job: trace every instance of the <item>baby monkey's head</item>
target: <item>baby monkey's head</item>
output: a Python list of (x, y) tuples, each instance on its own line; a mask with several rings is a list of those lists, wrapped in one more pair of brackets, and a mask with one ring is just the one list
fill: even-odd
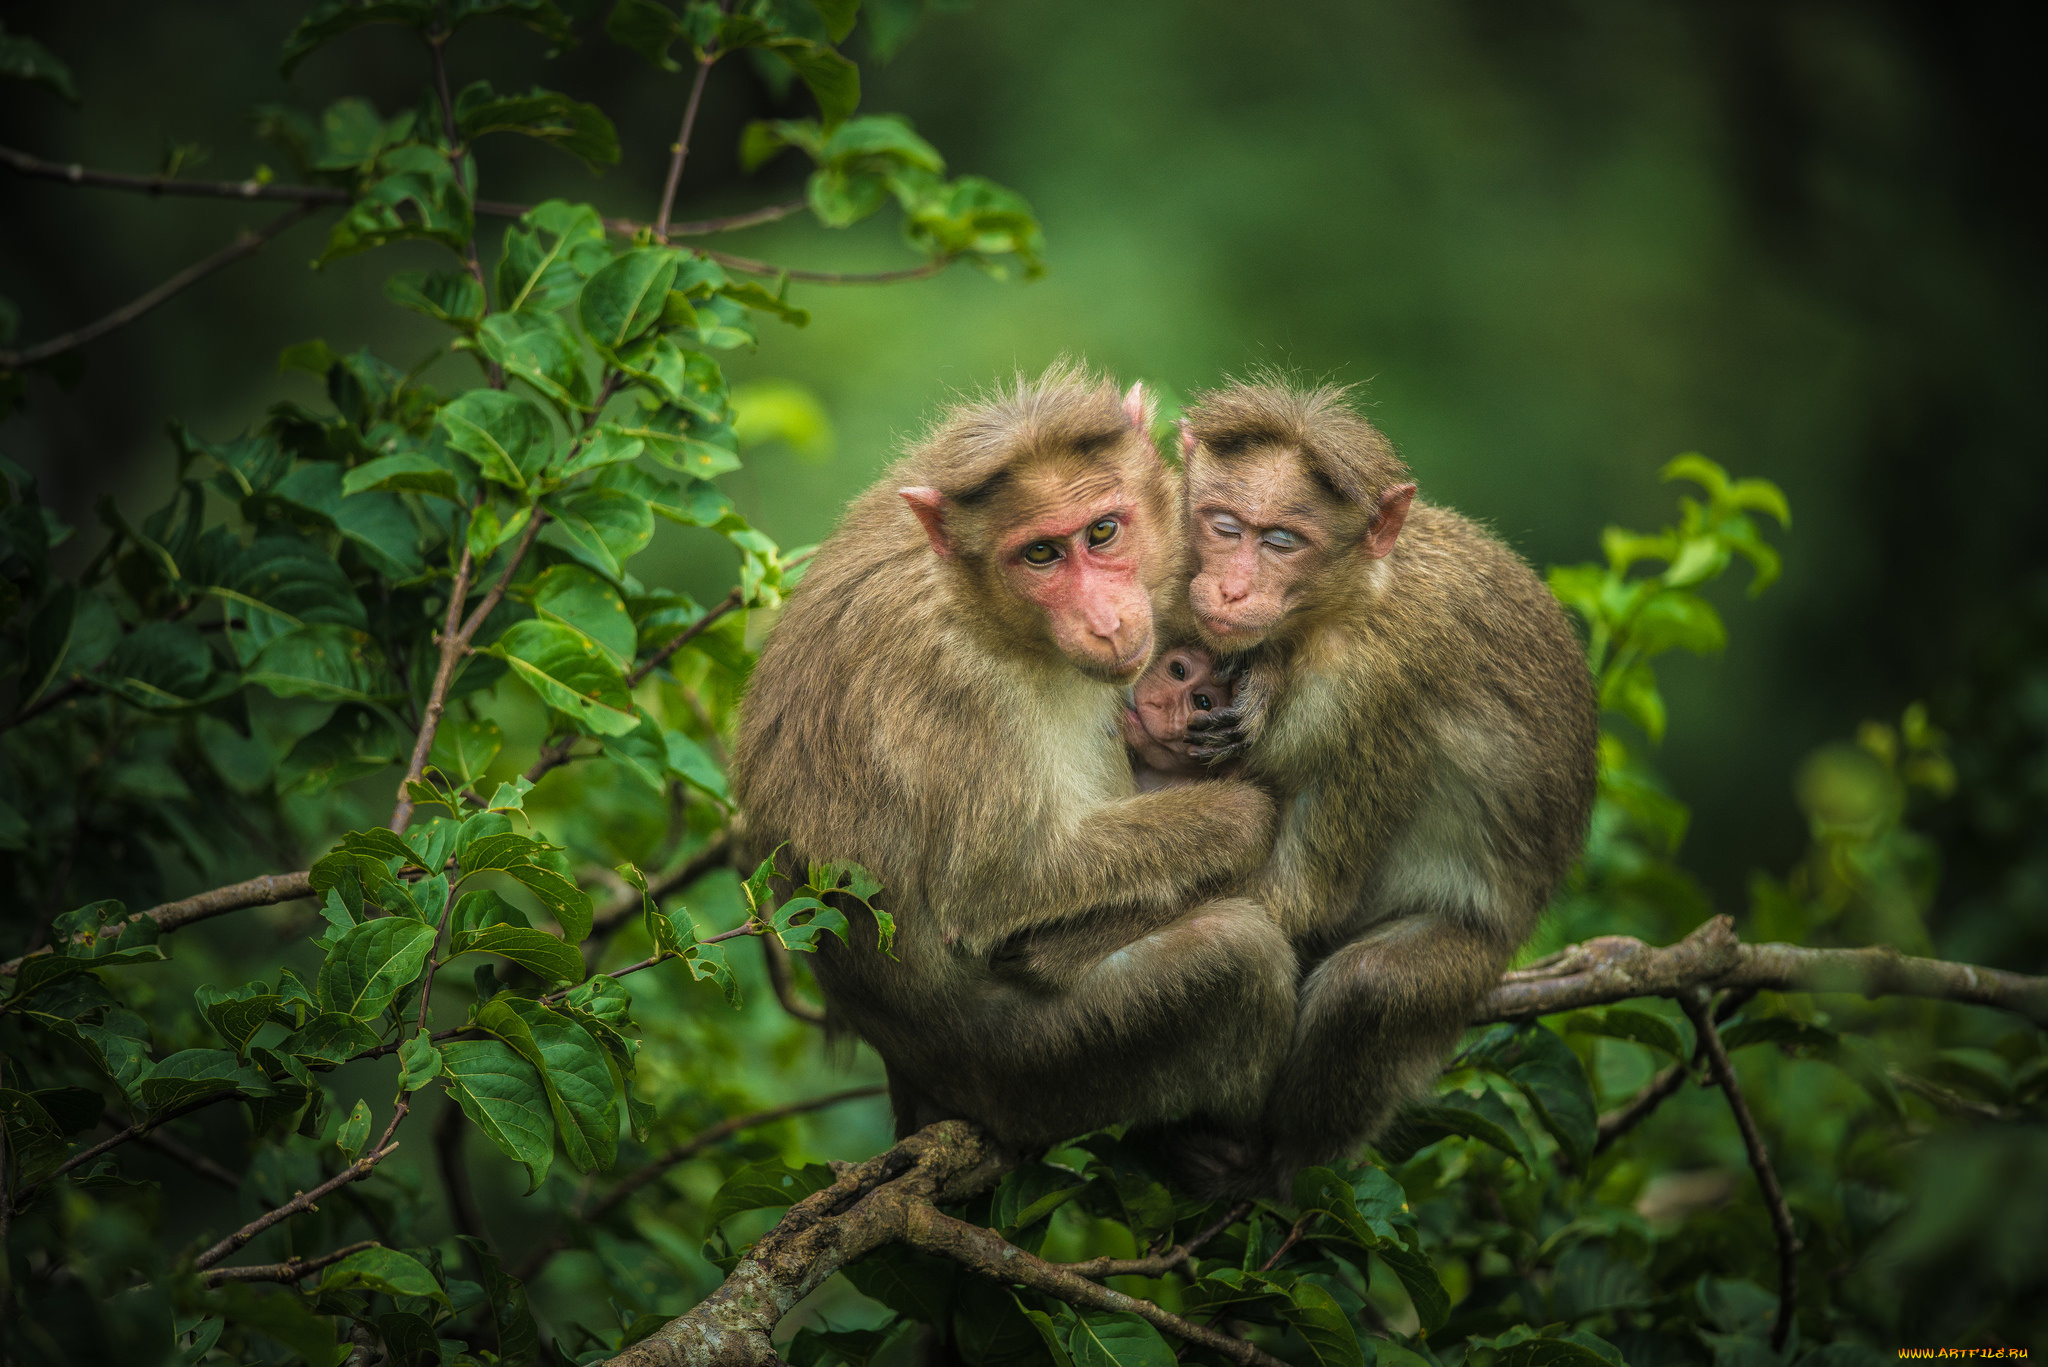
[(1126, 742), (1142, 762), (1161, 772), (1194, 775), (1205, 773), (1205, 766), (1188, 755), (1192, 744), (1186, 729), (1191, 715), (1227, 708), (1233, 700), (1233, 685), (1218, 676), (1212, 655), (1200, 647), (1181, 646), (1161, 654), (1132, 687), (1132, 704), (1124, 712), (1123, 727)]

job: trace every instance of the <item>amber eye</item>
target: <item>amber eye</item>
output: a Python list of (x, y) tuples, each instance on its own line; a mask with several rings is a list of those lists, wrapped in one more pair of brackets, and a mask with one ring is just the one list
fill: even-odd
[(1176, 660), (1169, 663), (1169, 672), (1175, 680), (1184, 680), (1187, 676), (1187, 669), (1183, 662)]
[(1041, 567), (1052, 564), (1061, 556), (1057, 544), (1047, 541), (1041, 541), (1027, 546), (1021, 555), (1027, 564)]
[(1192, 696), (1195, 709), (1207, 711), (1212, 709), (1213, 703), (1211, 696), (1205, 693), (1197, 693)]
[(1094, 548), (1108, 544), (1116, 536), (1119, 524), (1114, 518), (1104, 518), (1092, 525), (1088, 530), (1087, 543), (1089, 547)]

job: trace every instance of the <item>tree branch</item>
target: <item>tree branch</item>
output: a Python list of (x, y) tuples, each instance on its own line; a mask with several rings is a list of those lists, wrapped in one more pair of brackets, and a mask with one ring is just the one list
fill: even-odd
[(225, 1089), (156, 1115), (137, 1121), (109, 1138), (71, 1156), (37, 1181), (21, 1189), (15, 1196), (15, 1207), (19, 1209), (27, 1204), (32, 1196), (48, 1186), (57, 1178), (99, 1157), (117, 1147), (140, 1137), (171, 1120), (223, 1101), (240, 1098), (240, 1092)]
[(1602, 936), (1570, 947), (1524, 969), (1510, 972), (1474, 1013), (1473, 1024), (1510, 1021), (1651, 995), (1676, 996), (1690, 988), (1919, 996), (2002, 1008), (2048, 1026), (2048, 978), (1900, 954), (1888, 946), (1853, 949), (1820, 949), (1781, 944), (1743, 945), (1737, 941), (1731, 917), (1717, 916), (1671, 947), (1652, 947), (1630, 937)]
[(480, 1207), (477, 1203), (463, 1156), (466, 1118), (459, 1105), (450, 1100), (445, 1104), (434, 1125), (433, 1138), (437, 1164), (454, 1225), (458, 1233), (481, 1239), (485, 1237)]
[(1780, 1303), (1771, 1338), (1773, 1351), (1782, 1351), (1793, 1323), (1797, 1289), (1797, 1255), (1801, 1247), (1765, 1144), (1739, 1085), (1729, 1057), (1708, 1006), (1708, 992), (1695, 988), (1678, 995), (1679, 1003), (1693, 1023), (1712, 1074), (1730, 1105), (1771, 1219), (1780, 1261)]
[[(650, 882), (647, 895), (658, 904), (661, 899), (688, 886), (707, 874), (728, 864), (731, 850), (729, 835), (720, 831), (693, 857), (672, 873)], [(591, 935), (583, 942), (587, 951), (594, 945), (600, 950), (608, 938), (643, 913), (641, 893), (633, 889), (594, 915)]]
[(825, 1011), (797, 996), (794, 989), (793, 970), (788, 952), (770, 936), (761, 936), (760, 940), (763, 950), (766, 969), (772, 990), (778, 1002), (787, 1014), (800, 1021), (822, 1027), (827, 1019)]
[(18, 350), (0, 349), (0, 370), (19, 369), (78, 348), (132, 322), (185, 289), (229, 265), (260, 250), (269, 241), (316, 211), (321, 206), (303, 202), (259, 229), (242, 231), (230, 245), (181, 271), (138, 298), (91, 323), (37, 345)]
[(1244, 1202), (1231, 1207), (1224, 1216), (1186, 1241), (1156, 1255), (1135, 1259), (1120, 1259), (1101, 1257), (1081, 1262), (1054, 1265), (1061, 1270), (1092, 1279), (1123, 1276), (1159, 1277), (1176, 1270), (1203, 1247), (1231, 1225), (1245, 1218), (1253, 1208), (1253, 1202)]
[(957, 258), (941, 257), (919, 266), (879, 272), (833, 272), (784, 267), (752, 258), (707, 249), (704, 254), (726, 268), (750, 274), (785, 277), (794, 280), (826, 284), (878, 284), (926, 278), (941, 273), (952, 265)]
[(226, 1187), (231, 1191), (240, 1190), (241, 1176), (216, 1161), (166, 1134), (153, 1131), (142, 1131), (135, 1136), (137, 1142), (155, 1149), (194, 1172)]
[(198, 197), (280, 201), (314, 205), (342, 205), (353, 199), (349, 191), (338, 187), (270, 184), (251, 179), (238, 182), (183, 180), (161, 175), (143, 176), (89, 169), (81, 165), (52, 162), (0, 145), (0, 164), (26, 177), (162, 196)]
[[(309, 871), (284, 874), (266, 875), (147, 909), (134, 915), (155, 920), (163, 934), (184, 926), (232, 911), (312, 897)], [(18, 973), (22, 958), (0, 963), (0, 977), (12, 977)]]
[(363, 1240), (311, 1259), (290, 1258), (280, 1263), (214, 1269), (203, 1274), (202, 1284), (210, 1288), (229, 1282), (266, 1282), (287, 1283), (294, 1282), (343, 1260), (362, 1250), (382, 1246), (375, 1240)]
[(700, 1304), (610, 1360), (612, 1367), (679, 1367), (717, 1364), (721, 1367), (767, 1367), (780, 1361), (769, 1338), (777, 1323), (802, 1298), (847, 1264), (885, 1243), (905, 1240), (913, 1207), (931, 1209), (933, 1200), (961, 1201), (985, 1190), (1015, 1163), (962, 1121), (948, 1121), (926, 1128), (881, 1155), (843, 1170), (833, 1185), (800, 1201), (744, 1255), (725, 1282)]
[[(794, 1115), (816, 1111), (851, 1101), (884, 1094), (886, 1087), (867, 1086), (809, 1099), (731, 1119), (711, 1127), (678, 1144), (624, 1178), (588, 1210), (579, 1205), (570, 1212), (571, 1223), (590, 1224), (601, 1221), (628, 1198), (673, 1167), (731, 1136)], [(512, 1275), (523, 1282), (532, 1280), (557, 1253), (571, 1246), (566, 1232), (557, 1232), (513, 1270)]]
[(1152, 1302), (1107, 1288), (1015, 1247), (991, 1230), (945, 1215), (927, 1200), (907, 1203), (904, 1242), (921, 1251), (949, 1257), (976, 1274), (1005, 1285), (1020, 1285), (1083, 1308), (1136, 1315), (1160, 1330), (1248, 1367), (1282, 1367), (1280, 1361), (1245, 1341), (1181, 1318)]
[(691, 136), (711, 67), (718, 58), (715, 54), (708, 53), (699, 59), (698, 66), (686, 104), (678, 137), (671, 150), (671, 159), (653, 231), (654, 238), (664, 243), (668, 241), (670, 216), (689, 148)]
[(195, 1261), (195, 1266), (203, 1271), (243, 1247), (260, 1234), (293, 1215), (317, 1208), (317, 1202), (342, 1187), (367, 1177), (380, 1162), (399, 1146), (395, 1143), (387, 1143), (355, 1161), (309, 1192), (297, 1192), (293, 1199), (253, 1220), (201, 1253)]
[(1598, 1138), (1592, 1154), (1597, 1156), (1648, 1118), (1662, 1103), (1681, 1089), (1690, 1074), (1685, 1064), (1675, 1064), (1662, 1072), (1623, 1106), (1598, 1118), (1597, 1127)]
[(710, 608), (698, 619), (661, 647), (644, 662), (635, 668), (629, 677), (629, 685), (636, 686), (650, 674), (662, 666), (684, 645), (702, 633), (718, 620), (739, 608), (745, 602), (742, 590), (735, 586), (724, 599)]

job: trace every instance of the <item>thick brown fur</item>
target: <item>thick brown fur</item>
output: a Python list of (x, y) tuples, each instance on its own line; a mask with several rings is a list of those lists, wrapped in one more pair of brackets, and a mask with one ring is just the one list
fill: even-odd
[[(1111, 1121), (1197, 1115), (1240, 1127), (1257, 1116), (1295, 1015), (1293, 950), (1256, 903), (1214, 895), (1256, 868), (1271, 847), (1272, 803), (1257, 787), (1228, 780), (1139, 795), (1118, 727), (1125, 681), (1086, 672), (1054, 645), (1045, 611), (1009, 591), (995, 546), (1049, 502), (1123, 497), (1145, 588), (1160, 603), (1180, 593), (1181, 525), (1173, 479), (1106, 381), (1059, 369), (955, 409), (853, 506), (818, 555), (763, 649), (743, 710), (734, 772), (745, 860), (757, 861), (785, 842), (784, 868), (815, 858), (860, 861), (886, 885), (878, 901), (897, 919), (895, 958), (876, 952), (871, 923), (857, 917), (853, 945), (827, 937), (814, 966), (834, 1018), (876, 1046), (888, 1066), (900, 1129), (958, 1115), (981, 1123), (1006, 1145), (1038, 1146)], [(943, 555), (897, 492), (904, 486), (945, 509)]]
[(1196, 556), (1222, 557), (1241, 543), (1203, 535), (1220, 510), (1259, 509), (1258, 526), (1307, 528), (1310, 544), (1276, 553), (1259, 543), (1264, 589), (1275, 589), (1259, 627), (1220, 631), (1201, 611), (1221, 603), (1212, 559), (1199, 560), (1192, 596), (1203, 641), (1238, 668), (1236, 705), (1220, 724), (1216, 753), (1231, 756), (1281, 804), (1281, 827), (1272, 858), (1248, 888), (1300, 950), (1305, 972), (1292, 1044), (1254, 1139), (1209, 1147), (1211, 1182), (1247, 1190), (1282, 1181), (1298, 1165), (1329, 1160), (1380, 1132), (1399, 1107), (1425, 1089), (1479, 1002), (1529, 933), (1582, 846), (1596, 780), (1597, 712), (1582, 649), (1559, 604), (1521, 559), (1478, 526), (1448, 509), (1408, 502), (1407, 472), (1384, 437), (1348, 407), (1344, 390), (1239, 384), (1200, 398), (1188, 426), (1186, 499)]

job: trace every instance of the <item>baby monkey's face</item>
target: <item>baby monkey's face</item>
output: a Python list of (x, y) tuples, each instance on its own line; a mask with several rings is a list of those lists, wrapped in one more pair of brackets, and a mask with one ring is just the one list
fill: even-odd
[(1179, 647), (1165, 653), (1149, 667), (1132, 688), (1132, 704), (1124, 713), (1123, 728), (1127, 744), (1150, 766), (1165, 772), (1194, 774), (1204, 772), (1204, 766), (1189, 757), (1188, 721), (1194, 714), (1228, 707), (1234, 694), (1231, 685), (1217, 677), (1212, 655), (1198, 647)]

